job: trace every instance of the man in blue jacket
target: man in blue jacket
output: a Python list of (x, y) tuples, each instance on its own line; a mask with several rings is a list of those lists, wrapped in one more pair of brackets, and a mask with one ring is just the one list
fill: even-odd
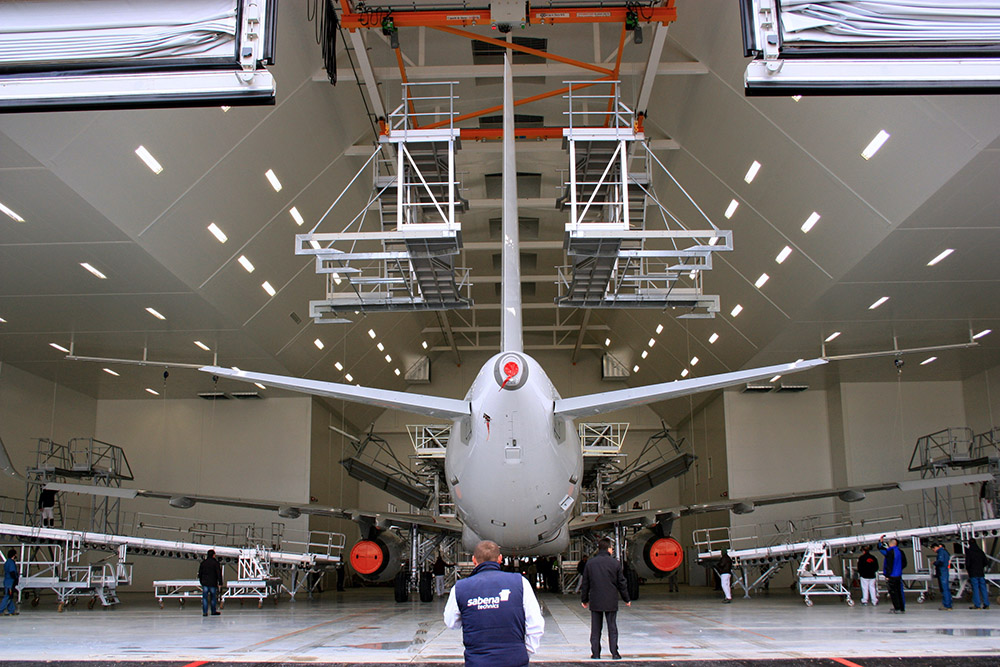
[(887, 545), (884, 534), (879, 540), (878, 548), (885, 558), (883, 562), (883, 572), (887, 580), (888, 591), (893, 605), (892, 613), (905, 613), (905, 600), (902, 581), (902, 572), (906, 564), (904, 555), (898, 546), (898, 541), (894, 538), (890, 539)]
[(3, 611), (3, 616), (12, 615), (19, 615), (15, 601), (17, 594), (16, 588), (19, 578), (19, 573), (16, 561), (16, 550), (12, 548), (8, 551), (3, 570), (4, 574), (3, 581), (4, 595), (0, 607)]
[(544, 629), (544, 621), (532, 588), (528, 581), (518, 573), (503, 572), (499, 566), (502, 559), (499, 546), (493, 541), (482, 541), (477, 546), (473, 555), (474, 570), (471, 576), (457, 581), (450, 594), (444, 613), (444, 623), (451, 629), (462, 628), (463, 634), (465, 665), (469, 667), (523, 667), (529, 664), (529, 654), (536, 651)]
[(936, 543), (932, 545), (932, 549), (936, 555), (936, 559), (934, 563), (936, 577), (942, 594), (942, 610), (952, 610), (952, 595), (950, 590), (949, 573), (950, 553), (945, 549), (941, 543)]

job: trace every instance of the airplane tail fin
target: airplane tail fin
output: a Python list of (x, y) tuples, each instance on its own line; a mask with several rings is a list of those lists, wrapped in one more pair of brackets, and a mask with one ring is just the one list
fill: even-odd
[(501, 320), (501, 352), (523, 352), (521, 285), (517, 183), (517, 174), (514, 139), (514, 110), (510, 56), (507, 52), (504, 61), (503, 161), (502, 259)]

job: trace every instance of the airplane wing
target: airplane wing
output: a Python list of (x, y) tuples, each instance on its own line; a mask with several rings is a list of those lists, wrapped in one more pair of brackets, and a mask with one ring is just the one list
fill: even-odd
[(44, 488), (61, 492), (76, 493), (87, 495), (130, 499), (138, 497), (165, 500), (174, 508), (187, 509), (199, 503), (273, 511), (283, 518), (294, 519), (304, 515), (325, 516), (356, 521), (365, 520), (380, 527), (403, 524), (413, 524), (428, 529), (462, 532), (462, 523), (455, 517), (437, 516), (414, 513), (386, 512), (375, 512), (331, 507), (310, 503), (291, 503), (279, 501), (172, 493), (132, 488), (98, 487), (87, 485), (50, 482)]
[(880, 483), (822, 490), (786, 493), (737, 499), (728, 499), (710, 503), (681, 505), (669, 508), (644, 510), (634, 510), (617, 513), (605, 513), (594, 515), (580, 515), (571, 520), (569, 525), (571, 534), (608, 527), (617, 524), (652, 524), (662, 519), (676, 518), (687, 515), (717, 511), (730, 511), (736, 514), (751, 513), (757, 506), (761, 506), (835, 497), (846, 502), (856, 502), (864, 499), (867, 493), (894, 490), (908, 491), (982, 482), (994, 479), (990, 473), (981, 473), (916, 480)]
[(612, 391), (556, 400), (554, 410), (556, 414), (566, 417), (577, 418), (601, 414), (620, 409), (657, 402), (696, 393), (718, 389), (772, 377), (776, 375), (784, 375), (809, 369), (827, 363), (825, 359), (808, 360), (696, 378)]
[(471, 407), (467, 401), (427, 395), (371, 388), (351, 385), (245, 371), (206, 365), (198, 370), (218, 376), (253, 383), (258, 382), (268, 386), (287, 389), (308, 394), (339, 399), (386, 408), (392, 408), (416, 414), (447, 419), (455, 419), (471, 414)]

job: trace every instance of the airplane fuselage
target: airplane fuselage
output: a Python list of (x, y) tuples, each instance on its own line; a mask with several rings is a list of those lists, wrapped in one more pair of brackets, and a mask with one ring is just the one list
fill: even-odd
[(573, 513), (580, 490), (583, 462), (579, 438), (572, 419), (555, 416), (553, 408), (559, 394), (540, 365), (532, 358), (520, 352), (505, 352), (494, 356), (482, 367), (466, 397), (471, 407), (471, 416), (454, 421), (446, 456), (446, 476), (457, 514), (465, 526), (463, 541), (465, 548), (471, 551), (480, 539), (497, 541), (505, 553), (541, 555), (562, 553), (567, 547), (569, 539), (567, 524)]

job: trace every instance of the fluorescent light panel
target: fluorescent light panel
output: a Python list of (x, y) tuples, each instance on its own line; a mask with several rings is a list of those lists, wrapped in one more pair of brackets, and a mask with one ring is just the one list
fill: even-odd
[(714, 236), (709, 239), (709, 242), (708, 242), (710, 246), (715, 246), (718, 242), (720, 237)]
[(638, 365), (634, 365), (632, 370), (633, 372), (637, 372), (639, 371), (639, 367)]
[(48, 344), (55, 349), (64, 353), (69, 353), (68, 349), (58, 344), (53, 342)]
[(950, 248), (943, 251), (927, 263), (927, 266), (933, 266), (940, 262), (954, 252), (954, 248)]
[(761, 165), (757, 160), (753, 161), (744, 178), (745, 182), (749, 184), (753, 181), (757, 174), (761, 166)]
[(647, 344), (650, 348), (654, 346), (656, 341), (652, 338), (650, 338)]
[(252, 263), (245, 255), (241, 255), (238, 259), (238, 261), (248, 273), (251, 273), (256, 269)]
[(861, 153), (861, 156), (866, 160), (868, 160), (877, 153), (890, 136), (891, 135), (884, 130), (880, 130), (876, 135)]
[(319, 250), (321, 249), (321, 245), (317, 240), (313, 239), (312, 238), (309, 242), (311, 246), (314, 250)]
[(154, 389), (150, 388), (147, 387), (146, 389), (145, 387), (145, 391), (153, 395), (159, 396), (159, 392), (155, 391)]
[(392, 357), (388, 354), (386, 354), (384, 358), (387, 363), (391, 363), (392, 361)]
[(353, 378), (351, 374), (350, 375), (349, 373), (345, 375), (345, 379), (349, 382), (353, 382)]
[(396, 368), (394, 369), (394, 373), (396, 376), (400, 376), (401, 374), (401, 373), (400, 369)]
[(937, 360), (937, 356), (932, 356), (920, 362), (920, 365), (926, 365), (931, 363), (936, 360)]
[(760, 289), (769, 279), (768, 274), (762, 273), (754, 283), (756, 288)]
[(776, 263), (780, 264), (784, 262), (788, 258), (792, 252), (792, 249), (788, 246), (784, 246), (782, 250), (778, 254), (775, 259)]
[(334, 363), (335, 368), (339, 371), (341, 371), (343, 370), (343, 366), (339, 361)]
[(719, 335), (716, 333), (712, 333), (708, 340), (710, 344), (714, 344), (719, 338)]
[(688, 373), (689, 375), (689, 371), (686, 367), (681, 373), (681, 377), (687, 377)]
[(194, 343), (196, 346), (205, 351), (210, 351), (210, 348), (202, 342), (195, 339)]
[(606, 347), (611, 345), (611, 339), (607, 337), (604, 343)]
[(135, 151), (136, 155), (156, 174), (160, 174), (163, 170), (162, 166), (144, 146), (140, 145)]
[(690, 366), (694, 366), (698, 364), (700, 360), (697, 356), (693, 356), (690, 362)]
[(275, 296), (276, 292), (275, 288), (267, 281), (264, 281), (261, 286), (271, 297)]
[(116, 377), (120, 377), (119, 373), (109, 368), (104, 367), (102, 370), (107, 373), (111, 375)]
[(4, 318), (0, 317), (0, 324), (8, 322), (4, 319)]
[(314, 344), (318, 349), (322, 350), (325, 346), (322, 340), (318, 338), (314, 340)]
[(423, 349), (427, 349), (428, 348), (428, 344), (427, 341), (422, 341), (422, 343), (421, 344)]
[(972, 339), (977, 340), (991, 333), (991, 329), (985, 329), (974, 335)]
[(658, 334), (662, 333), (663, 329), (664, 328), (662, 324), (658, 324), (656, 328), (656, 334)]
[(770, 383), (773, 383), (780, 379), (783, 376), (779, 375), (776, 375), (769, 380)]
[(728, 206), (725, 212), (725, 217), (728, 219), (732, 217), (739, 206), (739, 202), (733, 198)]
[(293, 206), (289, 211), (291, 216), (297, 225), (301, 226), (305, 222), (303, 217), (296, 207)]
[(874, 302), (869, 306), (869, 310), (873, 310), (879, 307), (889, 300), (890, 297), (886, 296), (882, 296)]
[(841, 335), (841, 332), (837, 331), (838, 332), (834, 332), (827, 337), (826, 336), (825, 342), (830, 342), (832, 341)]
[(167, 319), (163, 315), (155, 309), (151, 307), (148, 307), (144, 309), (150, 314), (158, 319), (163, 320)]
[(225, 234), (217, 224), (213, 222), (207, 228), (217, 239), (221, 243), (225, 243), (228, 239), (227, 235)]
[(645, 360), (648, 356), (648, 352), (649, 351), (645, 350), (641, 353), (641, 358)]
[(17, 222), (25, 222), (25, 220), (19, 215), (0, 201), (0, 210), (13, 220)]
[(258, 382), (254, 382), (254, 385), (260, 389), (263, 390), (267, 389), (266, 388), (266, 386)]
[(268, 169), (265, 174), (266, 177), (275, 191), (280, 192), (282, 188), (282, 184), (280, 182), (272, 169)]
[(378, 344), (377, 342), (377, 347), (380, 352), (384, 351), (384, 346), (380, 341)]
[(801, 231), (804, 233), (808, 233), (815, 225), (821, 217), (818, 213), (814, 211), (801, 226)]
[(95, 276), (100, 279), (107, 279), (106, 275), (92, 265), (86, 262), (83, 262), (79, 265)]
[(737, 317), (743, 310), (743, 309), (742, 305), (738, 304), (732, 309), (731, 314), (732, 317)]
[(373, 329), (369, 329), (368, 332), (368, 334), (371, 339), (375, 339), (376, 338), (376, 334)]

